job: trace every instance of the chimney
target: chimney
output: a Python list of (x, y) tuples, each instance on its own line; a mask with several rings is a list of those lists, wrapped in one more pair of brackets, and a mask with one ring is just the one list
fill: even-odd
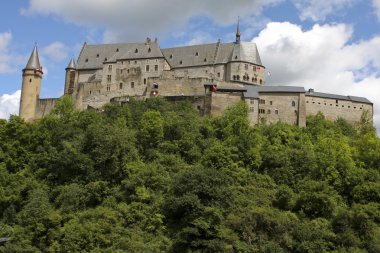
[(314, 91), (314, 89), (309, 89), (309, 93), (313, 93)]

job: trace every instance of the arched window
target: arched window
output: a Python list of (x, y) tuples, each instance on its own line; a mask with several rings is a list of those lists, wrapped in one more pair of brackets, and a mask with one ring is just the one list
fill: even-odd
[(240, 76), (238, 74), (237, 77), (236, 77), (238, 81), (240, 80)]
[(262, 84), (262, 79), (260, 79), (260, 84)]
[(138, 49), (136, 47), (135, 52), (136, 53), (138, 53)]
[(296, 105), (295, 101), (292, 101), (292, 106), (295, 107)]
[(151, 52), (151, 48), (149, 48), (148, 51), (149, 54)]
[(233, 76), (233, 80), (236, 80), (236, 76), (234, 74)]

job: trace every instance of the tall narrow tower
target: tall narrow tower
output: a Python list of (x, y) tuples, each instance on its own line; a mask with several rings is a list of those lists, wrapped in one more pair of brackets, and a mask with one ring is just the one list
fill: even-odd
[(71, 95), (73, 92), (75, 83), (76, 75), (76, 65), (73, 57), (71, 59), (66, 69), (65, 88), (64, 92), (65, 96), (67, 94)]
[(20, 104), (20, 110), (19, 114), (25, 121), (29, 122), (35, 119), (37, 106), (40, 94), (41, 82), (43, 74), (41, 65), (40, 65), (38, 53), (37, 46), (35, 46), (27, 64), (23, 71), (22, 88)]

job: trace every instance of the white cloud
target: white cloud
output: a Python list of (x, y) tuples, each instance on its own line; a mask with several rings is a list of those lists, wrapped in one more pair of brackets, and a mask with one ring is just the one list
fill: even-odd
[(59, 62), (66, 59), (67, 58), (68, 50), (68, 49), (63, 43), (59, 42), (54, 42), (49, 45), (43, 48), (42, 51), (41, 50), (43, 56), (46, 57), (55, 62)]
[(0, 118), (8, 119), (11, 114), (16, 115), (18, 115), (19, 108), (19, 104), (21, 92), (21, 90), (19, 90), (12, 94), (4, 94), (0, 96)]
[(204, 16), (221, 25), (229, 25), (236, 21), (237, 16), (246, 17), (260, 14), (264, 6), (276, 4), (285, 0), (238, 0), (234, 1), (228, 0), (194, 0), (190, 1), (168, 0), (80, 0), (82, 1), (74, 0), (57, 1), (45, 0), (29, 0), (29, 4), (28, 8), (21, 11), (22, 14), (27, 15), (37, 14), (46, 15), (55, 15), (60, 17), (69, 22), (90, 27), (100, 27), (106, 29), (105, 38), (106, 42), (113, 41), (118, 41), (132, 38), (135, 40), (145, 38), (147, 35), (152, 37), (180, 29), (188, 23), (190, 18), (194, 16)]
[[(359, 1), (360, 0), (330, 0), (324, 1), (326, 0), (293, 0), (294, 4), (300, 13), (300, 18), (303, 20), (309, 19), (313, 21), (321, 21), (325, 20), (327, 16), (334, 14), (334, 15), (341, 14), (343, 10), (350, 6)], [(379, 1), (375, 0), (373, 1)]]
[(8, 49), (12, 39), (12, 34), (9, 32), (3, 32), (5, 33), (0, 33), (0, 73), (6, 73), (13, 72), (14, 70), (10, 63), (12, 62), (11, 59), (11, 57), (9, 53), (9, 49)]
[(310, 30), (304, 31), (297, 25), (285, 22), (283, 23), (270, 23), (254, 40), (258, 45), (263, 63), (272, 74), (266, 82), (270, 85), (286, 85), (303, 86), (307, 88), (314, 88), (316, 91), (366, 97), (374, 103), (375, 119), (376, 126), (380, 131), (380, 85), (380, 56), (374, 52), (380, 52), (380, 37), (375, 37), (370, 40), (359, 42), (355, 44), (350, 43), (352, 28), (344, 24), (328, 25), (315, 25)]
[(380, 21), (380, 0), (371, 0), (373, 1), (373, 5), (375, 9), (376, 13), (377, 16)]

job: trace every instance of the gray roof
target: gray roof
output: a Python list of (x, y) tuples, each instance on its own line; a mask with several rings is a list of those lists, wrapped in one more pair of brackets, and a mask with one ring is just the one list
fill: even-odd
[(241, 61), (253, 63), (262, 66), (261, 58), (260, 58), (256, 44), (252, 42), (241, 42), (239, 43), (234, 43), (234, 46), (231, 61)]
[(168, 61), (172, 68), (195, 66), (200, 66), (214, 64), (225, 64), (232, 61), (244, 61), (263, 66), (255, 43), (251, 42), (241, 42), (239, 43), (216, 43), (181, 47), (162, 49), (162, 51), (167, 61)]
[(154, 58), (160, 58), (165, 57), (172, 68), (210, 65), (215, 64), (225, 64), (231, 61), (244, 61), (263, 66), (255, 43), (251, 42), (229, 43), (224, 44), (220, 43), (215, 43), (199, 45), (160, 49), (158, 43), (153, 42), (148, 44), (144, 43), (105, 44), (103, 45), (88, 45), (85, 43), (78, 59), (77, 69), (101, 69), (104, 62), (115, 62), (119, 60)]
[(349, 96), (345, 96), (341, 95), (331, 94), (311, 91), (307, 91), (309, 92), (306, 92), (306, 96), (317, 97), (333, 99), (345, 100), (350, 101), (364, 103), (373, 104), (369, 100), (363, 97)]
[(258, 86), (246, 85), (247, 90), (244, 94), (244, 97), (249, 98), (259, 98), (259, 94), (260, 92), (269, 93), (273, 92), (280, 93), (305, 93), (305, 89), (303, 87), (291, 86)]
[(26, 69), (28, 70), (41, 69), (41, 67), (38, 54), (37, 46), (35, 46), (31, 55), (25, 68)]
[(144, 43), (134, 43), (112, 44), (88, 45), (85, 43), (78, 59), (78, 69), (98, 69), (102, 68), (104, 62), (115, 62), (118, 60), (136, 59), (157, 58), (163, 57), (160, 49), (157, 43), (153, 42), (148, 44)]
[(71, 58), (71, 59), (66, 69), (76, 69), (76, 66), (74, 58)]

